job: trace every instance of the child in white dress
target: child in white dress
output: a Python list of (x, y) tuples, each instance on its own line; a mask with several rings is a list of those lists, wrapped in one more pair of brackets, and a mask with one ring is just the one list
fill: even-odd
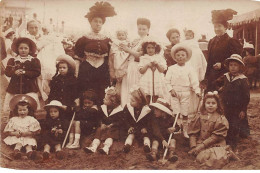
[(142, 75), (139, 84), (140, 86), (144, 91), (147, 96), (147, 99), (149, 103), (152, 99), (152, 103), (156, 101), (158, 97), (164, 98), (165, 96), (164, 92), (162, 92), (166, 90), (164, 79), (164, 73), (163, 73), (167, 68), (166, 62), (164, 58), (164, 57), (159, 54), (161, 49), (160, 45), (153, 40), (154, 39), (149, 38), (142, 44), (143, 56), (140, 57), (139, 70), (139, 71)]
[(14, 158), (16, 159), (20, 159), (22, 155), (21, 151), (22, 147), (25, 147), (27, 157), (33, 160), (36, 158), (36, 151), (32, 150), (34, 149), (32, 148), (37, 146), (36, 138), (35, 140), (34, 136), (38, 134), (40, 134), (39, 133), (41, 129), (39, 122), (33, 117), (33, 113), (36, 109), (37, 108), (37, 104), (35, 100), (31, 97), (27, 95), (21, 94), (13, 97), (10, 102), (10, 107), (13, 112), (15, 116), (10, 119), (4, 130), (4, 133), (8, 135), (4, 140), (5, 144), (10, 145), (10, 146), (15, 145), (14, 152)]

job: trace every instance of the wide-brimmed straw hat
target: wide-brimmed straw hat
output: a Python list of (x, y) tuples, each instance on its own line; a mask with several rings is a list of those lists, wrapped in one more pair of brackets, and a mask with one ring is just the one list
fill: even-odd
[(44, 106), (44, 109), (49, 109), (51, 107), (57, 107), (63, 110), (67, 109), (66, 108), (66, 106), (62, 105), (62, 103), (61, 102), (56, 100), (52, 100), (50, 103)]
[(130, 90), (130, 92), (131, 96), (132, 96), (139, 99), (139, 101), (140, 99), (143, 105), (147, 105), (148, 102), (147, 101), (146, 95), (142, 88), (138, 87), (140, 86), (134, 85)]
[(175, 56), (176, 52), (180, 50), (186, 50), (187, 54), (187, 57), (186, 62), (189, 61), (192, 55), (192, 51), (189, 47), (182, 43), (177, 43), (179, 44), (174, 45), (171, 50), (171, 55), (173, 59), (177, 62)]
[(151, 103), (150, 106), (153, 107), (154, 107), (170, 115), (172, 115), (172, 111), (168, 102), (165, 100), (161, 98), (160, 99), (159, 97), (155, 103)]
[(14, 96), (10, 101), (9, 105), (11, 110), (14, 110), (15, 106), (19, 103), (23, 103), (21, 102), (27, 103), (31, 106), (34, 111), (37, 109), (37, 104), (36, 100), (32, 97), (28, 95), (24, 94), (18, 94)]
[(241, 56), (237, 54), (232, 54), (230, 57), (225, 60), (225, 63), (228, 67), (229, 62), (232, 60), (237, 61), (243, 65), (244, 67), (245, 65)]
[(18, 49), (18, 45), (19, 47), (20, 43), (27, 43), (29, 47), (30, 50), (29, 55), (34, 56), (36, 51), (37, 51), (37, 47), (34, 41), (26, 37), (21, 37), (19, 38), (14, 40), (11, 46), (12, 51), (13, 51), (17, 54), (19, 54)]
[(56, 60), (57, 63), (61, 61), (65, 61), (66, 62), (71, 66), (74, 71), (75, 71), (76, 67), (76, 63), (74, 59), (70, 56), (66, 54), (61, 54), (63, 55), (58, 56)]
[(12, 29), (14, 28), (10, 28), (4, 32), (4, 34), (5, 38), (8, 34), (12, 32), (14, 33), (16, 32)]

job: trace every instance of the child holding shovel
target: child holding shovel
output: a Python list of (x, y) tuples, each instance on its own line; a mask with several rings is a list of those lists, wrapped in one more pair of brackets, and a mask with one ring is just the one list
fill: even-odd
[(144, 55), (140, 57), (140, 63), (138, 64), (139, 68), (139, 71), (142, 75), (139, 84), (140, 86), (144, 91), (147, 96), (148, 103), (156, 101), (158, 97), (166, 97), (165, 94), (166, 88), (164, 82), (164, 72), (167, 68), (166, 62), (164, 58), (164, 57), (159, 54), (161, 49), (160, 44), (159, 46), (158, 42), (151, 38), (147, 38), (147, 40), (143, 42), (142, 47)]
[(170, 109), (170, 105), (163, 99), (162, 98), (158, 98), (156, 102), (157, 103), (154, 103), (150, 104), (153, 114), (151, 120), (149, 124), (150, 124), (152, 144), (152, 148), (151, 152), (146, 155), (147, 159), (151, 161), (155, 161), (159, 158), (158, 149), (160, 147), (168, 148), (169, 150), (168, 160), (172, 162), (178, 161), (178, 157), (175, 152), (176, 144), (176, 140), (170, 137), (169, 142), (167, 141), (169, 137), (169, 135), (175, 131), (176, 127), (174, 126), (173, 125), (177, 117), (175, 119), (172, 115), (172, 110)]

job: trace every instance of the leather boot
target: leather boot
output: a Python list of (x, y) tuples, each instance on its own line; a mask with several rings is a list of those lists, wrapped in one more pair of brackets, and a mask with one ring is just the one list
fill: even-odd
[(174, 147), (170, 147), (169, 150), (168, 160), (171, 162), (174, 162), (178, 160), (178, 157), (175, 152), (175, 148)]
[(146, 158), (150, 161), (154, 161), (158, 159), (158, 150), (156, 149), (152, 149), (152, 151), (146, 155)]

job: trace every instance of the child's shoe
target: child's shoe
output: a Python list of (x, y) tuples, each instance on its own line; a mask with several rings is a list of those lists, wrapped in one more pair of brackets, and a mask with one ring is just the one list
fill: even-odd
[(27, 157), (32, 160), (35, 160), (36, 158), (36, 151), (31, 151), (27, 153)]
[(56, 157), (60, 160), (64, 159), (65, 155), (63, 151), (57, 151), (56, 153)]
[(21, 158), (22, 155), (20, 150), (16, 149), (14, 151), (14, 159), (16, 159), (16, 160)]
[(95, 153), (97, 149), (96, 147), (92, 146), (88, 147), (85, 147), (84, 150), (86, 153)]
[(73, 143), (68, 143), (65, 148), (70, 148), (72, 144)]
[(126, 144), (127, 145), (124, 145), (123, 150), (126, 154), (127, 153), (130, 151), (130, 147), (132, 147), (128, 144)]
[(152, 151), (146, 155), (146, 158), (150, 161), (154, 161), (158, 159), (159, 158), (158, 151), (159, 150), (153, 149), (152, 150)]
[(43, 152), (43, 158), (44, 160), (49, 159), (49, 153), (47, 152)]
[(80, 147), (79, 143), (75, 144), (74, 142), (72, 145), (67, 146), (67, 148), (72, 149), (79, 149)]
[(108, 155), (109, 153), (109, 148), (107, 146), (103, 146), (105, 147), (99, 149), (98, 151), (102, 154), (104, 154)]
[(151, 150), (149, 146), (148, 145), (144, 145), (144, 147), (143, 148), (145, 153), (149, 153)]
[(175, 152), (170, 150), (169, 153), (168, 160), (171, 162), (176, 162), (178, 159), (178, 157)]

